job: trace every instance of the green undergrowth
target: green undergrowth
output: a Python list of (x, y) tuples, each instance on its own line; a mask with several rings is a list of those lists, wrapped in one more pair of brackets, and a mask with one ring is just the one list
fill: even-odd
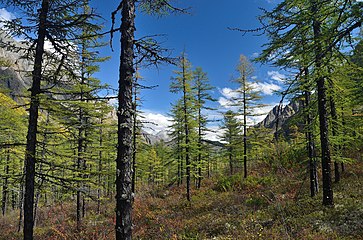
[(167, 196), (160, 198), (150, 198), (142, 199), (144, 207), (137, 210), (140, 218), (136, 218), (136, 228), (135, 235), (136, 239), (363, 239), (363, 182), (362, 165), (353, 165), (347, 171), (339, 184), (334, 184), (335, 207), (322, 207), (322, 192), (312, 199), (309, 195), (308, 180), (299, 180), (301, 173), (294, 174), (293, 170), (261, 174), (254, 173), (245, 180), (239, 175), (221, 177), (215, 181), (209, 180), (205, 181), (203, 189), (192, 191), (192, 199), (190, 203), (185, 200), (184, 189), (176, 188), (169, 191)]
[[(204, 179), (202, 189), (192, 189), (192, 197), (191, 202), (186, 201), (185, 186), (147, 190), (148, 186), (140, 187), (135, 199), (133, 218), (134, 239), (288, 239), (363, 239), (363, 164), (355, 164), (347, 167), (346, 172), (342, 174), (341, 182), (334, 185), (334, 207), (322, 207), (322, 192), (312, 199), (309, 195), (308, 179), (304, 180), (300, 172), (289, 169), (281, 169), (277, 171), (271, 171), (267, 166), (259, 166), (245, 179), (238, 175), (221, 177), (213, 179)], [(35, 233), (36, 239), (114, 239), (114, 208), (113, 201), (108, 201), (102, 205), (101, 214), (95, 214), (96, 204), (88, 202), (86, 216), (82, 223), (81, 229), (77, 230), (75, 222), (75, 205), (70, 203), (61, 203), (46, 207), (42, 207), (39, 212), (39, 218)], [(13, 212), (0, 219), (1, 239), (21, 239), (21, 234), (16, 231), (18, 213)]]

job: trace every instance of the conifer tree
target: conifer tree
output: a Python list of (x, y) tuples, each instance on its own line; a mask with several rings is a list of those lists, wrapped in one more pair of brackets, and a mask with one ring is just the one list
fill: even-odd
[[(135, 13), (137, 0), (122, 0), (115, 11), (111, 13), (113, 25), (115, 24), (116, 13), (121, 12), (120, 41), (120, 57), (119, 76), (118, 99), (118, 108), (117, 112), (118, 118), (118, 139), (116, 165), (116, 224), (115, 228), (116, 232), (116, 239), (132, 239), (132, 200), (132, 135), (132, 89), (133, 75), (135, 72), (135, 50), (139, 50), (137, 53), (139, 61), (148, 61), (152, 64), (157, 64), (161, 61), (171, 62), (168, 59), (160, 55), (161, 47), (154, 41), (135, 41)], [(147, 13), (159, 15), (180, 10), (173, 7), (168, 1), (162, 0), (153, 1), (147, 0), (143, 0), (139, 2), (141, 10)], [(110, 32), (113, 33), (114, 29)]]
[(192, 126), (195, 109), (193, 108), (194, 98), (193, 94), (191, 90), (191, 85), (193, 78), (193, 73), (191, 69), (191, 65), (186, 57), (185, 52), (183, 52), (180, 60), (179, 65), (180, 70), (174, 71), (177, 77), (173, 77), (173, 81), (170, 87), (170, 91), (174, 93), (182, 93), (182, 99), (181, 106), (183, 113), (184, 142), (183, 146), (184, 146), (186, 170), (186, 182), (187, 200), (190, 201), (190, 192), (191, 170), (191, 148), (192, 150), (191, 134), (193, 130)]
[(204, 160), (202, 158), (207, 154), (202, 143), (203, 136), (205, 135), (208, 130), (206, 126), (208, 119), (202, 111), (208, 110), (206, 111), (214, 110), (213, 108), (206, 106), (207, 101), (217, 101), (211, 97), (210, 91), (214, 88), (208, 83), (207, 73), (203, 72), (202, 67), (197, 67), (194, 72), (194, 81), (193, 88), (196, 100), (196, 104), (197, 118), (196, 117), (198, 132), (197, 149), (198, 153), (197, 160), (197, 167), (198, 171), (197, 176), (197, 185), (196, 183), (197, 188), (201, 188), (202, 172), (203, 165)]
[[(362, 3), (353, 1), (348, 1), (344, 0), (335, 2), (331, 2), (318, 0), (285, 0), (280, 3), (271, 11), (264, 10), (263, 15), (259, 18), (262, 25), (261, 30), (268, 35), (270, 42), (266, 44), (263, 53), (258, 59), (262, 61), (270, 61), (279, 66), (289, 67), (295, 62), (297, 57), (305, 56), (307, 67), (313, 67), (312, 75), (315, 80), (315, 89), (317, 90), (318, 104), (320, 137), (322, 158), (323, 192), (323, 205), (333, 205), (333, 193), (331, 183), (331, 176), (330, 169), (331, 162), (328, 133), (326, 84), (327, 66), (332, 52), (340, 49), (345, 41), (349, 41), (352, 31), (362, 25)], [(305, 48), (301, 48), (301, 38), (305, 33), (310, 33), (307, 39), (308, 41)]]
[(221, 127), (224, 131), (223, 135), (221, 136), (221, 140), (225, 142), (226, 142), (225, 147), (227, 151), (227, 154), (229, 163), (229, 167), (230, 175), (234, 174), (234, 166), (236, 163), (236, 157), (239, 151), (240, 143), (241, 129), (241, 125), (238, 120), (237, 118), (237, 114), (230, 110), (226, 111), (228, 112), (223, 113), (223, 118)]
[(247, 178), (247, 134), (249, 122), (248, 123), (248, 118), (258, 115), (255, 110), (264, 106), (263, 104), (259, 103), (260, 98), (261, 100), (260, 92), (256, 89), (256, 85), (250, 79), (253, 73), (253, 69), (252, 65), (249, 61), (244, 55), (240, 55), (239, 62), (237, 66), (237, 71), (239, 75), (236, 79), (232, 80), (240, 85), (236, 92), (239, 96), (235, 97), (231, 99), (232, 103), (231, 105), (235, 106), (239, 108), (238, 112), (243, 118), (243, 124), (242, 122), (243, 130), (243, 156), (244, 174), (244, 178)]
[(169, 135), (171, 137), (171, 141), (175, 142), (175, 145), (171, 148), (173, 148), (173, 157), (176, 158), (177, 166), (177, 184), (178, 186), (183, 184), (184, 172), (184, 166), (183, 161), (184, 163), (183, 152), (183, 148), (182, 148), (184, 136), (183, 125), (182, 99), (179, 99), (177, 103), (174, 105), (172, 105), (172, 109), (170, 114), (169, 114), (172, 119), (172, 125), (168, 127), (170, 128)]
[[(5, 29), (10, 32), (14, 36), (22, 38), (29, 42), (30, 48), (24, 53), (33, 60), (32, 82), (29, 112), (29, 118), (27, 140), (25, 163), (25, 185), (24, 208), (24, 239), (33, 239), (33, 228), (34, 222), (33, 218), (34, 196), (34, 188), (37, 136), (39, 110), (41, 94), (47, 91), (41, 88), (42, 84), (46, 79), (50, 81), (56, 79), (57, 69), (66, 68), (73, 62), (72, 45), (68, 39), (75, 39), (79, 36), (80, 28), (93, 13), (89, 14), (80, 13), (82, 2), (70, 0), (59, 2), (53, 2), (48, 0), (36, 1), (2, 1), (5, 5), (14, 7), (28, 17), (26, 22), (19, 19), (10, 20), (4, 24)], [(44, 45), (46, 40), (49, 41), (57, 54), (47, 54), (45, 51)], [(47, 61), (52, 62), (58, 62), (58, 67), (46, 69), (44, 62), (46, 54), (47, 55)], [(51, 76), (46, 74), (51, 72)], [(33, 10), (38, 9), (36, 13)], [(62, 9), (61, 13), (58, 9)]]

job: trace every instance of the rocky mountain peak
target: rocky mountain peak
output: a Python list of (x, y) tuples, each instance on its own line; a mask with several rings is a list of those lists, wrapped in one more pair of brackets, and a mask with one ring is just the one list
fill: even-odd
[(269, 112), (264, 120), (257, 124), (257, 127), (263, 127), (271, 129), (275, 129), (276, 127), (277, 119), (279, 119), (279, 128), (285, 124), (287, 120), (297, 113), (302, 107), (304, 103), (300, 100), (292, 100), (288, 105), (284, 106), (280, 112), (278, 112), (279, 105), (277, 105)]

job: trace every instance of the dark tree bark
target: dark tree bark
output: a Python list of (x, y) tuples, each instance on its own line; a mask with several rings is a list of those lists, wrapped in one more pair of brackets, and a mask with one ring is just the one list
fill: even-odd
[[(36, 227), (37, 221), (37, 213), (39, 200), (41, 195), (41, 191), (45, 178), (41, 177), (40, 182), (38, 184), (38, 189), (35, 195), (34, 214), (34, 227)], [(45, 162), (46, 154), (46, 147), (48, 138), (48, 134), (44, 130), (43, 137), (41, 155), (42, 162)], [(47, 126), (49, 123), (50, 119), (49, 114), (50, 116), (49, 111), (47, 114), (46, 121), (45, 125)], [(39, 165), (39, 173), (42, 173), (43, 169), (43, 165), (41, 162)]]
[(233, 148), (231, 147), (229, 147), (228, 153), (229, 161), (230, 175), (233, 175), (233, 153), (232, 155)]
[[(344, 108), (345, 107), (341, 107), (342, 113), (342, 117), (341, 115), (342, 121), (343, 134), (344, 136), (346, 135), (345, 124)], [(342, 174), (345, 170), (345, 166), (343, 162), (341, 162), (341, 168)], [(343, 143), (341, 147), (342, 149), (343, 154), (345, 149), (345, 144)]]
[[(81, 171), (81, 167), (83, 160), (84, 162), (83, 155), (83, 143), (84, 139), (83, 132), (84, 131), (83, 126), (83, 110), (81, 107), (79, 110), (79, 123), (80, 125), (78, 131), (77, 160), (77, 167), (78, 171)], [(77, 229), (79, 232), (81, 225), (82, 211), (82, 198), (81, 189), (80, 191), (81, 186), (79, 183), (77, 187), (76, 202), (76, 215)], [(79, 177), (82, 177), (82, 174), (79, 174)], [(82, 99), (82, 94), (81, 97)]]
[[(317, 84), (318, 100), (319, 124), (320, 128), (321, 154), (322, 154), (322, 168), (323, 190), (323, 204), (328, 206), (334, 204), (333, 199), (333, 195), (331, 173), (331, 160), (329, 143), (328, 132), (327, 110), (326, 81), (325, 77), (320, 75), (316, 80)], [(321, 26), (321, 22), (317, 18), (319, 11), (318, 5), (319, 3), (315, 0), (311, 0), (311, 10), (313, 18), (313, 27), (315, 50), (315, 67), (318, 73), (322, 66)]]
[[(332, 134), (333, 136), (337, 136), (338, 130), (338, 125), (337, 127), (338, 122), (338, 118), (336, 108), (335, 102), (333, 96), (330, 96), (329, 100), (330, 102), (330, 106), (332, 121)], [(340, 177), (339, 164), (337, 161), (334, 161), (334, 179), (335, 183), (338, 183), (340, 181)], [(339, 146), (338, 146), (334, 144), (333, 146), (335, 151), (337, 151)], [(333, 89), (332, 83), (330, 86), (331, 89)]]
[(137, 101), (137, 86), (138, 80), (136, 76), (133, 88), (133, 129), (132, 134), (133, 132), (133, 137), (132, 160), (132, 192), (135, 193), (136, 175), (136, 165), (137, 145)]
[[(307, 130), (306, 134), (307, 142), (307, 146), (309, 161), (310, 184), (310, 193), (311, 197), (313, 197), (317, 194), (318, 190), (318, 183), (317, 168), (316, 155), (313, 132), (311, 128), (312, 124), (312, 119), (309, 108), (310, 108), (310, 95), (311, 95), (310, 91), (305, 91), (305, 105), (307, 113), (306, 114), (306, 124)], [(306, 77), (307, 75), (307, 69), (305, 69)]]
[(118, 113), (118, 140), (116, 166), (117, 167), (116, 174), (116, 240), (132, 239), (132, 204), (133, 200), (132, 191), (132, 119), (133, 112), (132, 107), (132, 91), (133, 75), (135, 71), (133, 66), (134, 58), (134, 42), (135, 20), (135, 0), (123, 0), (120, 5), (122, 10), (121, 29), (121, 48), (119, 74)]
[(180, 138), (181, 137), (177, 136), (177, 152), (178, 156), (177, 154), (178, 170), (177, 174), (178, 176), (178, 180), (177, 184), (179, 187), (182, 183), (182, 158), (180, 154), (181, 150), (180, 145)]
[(100, 149), (99, 152), (98, 171), (98, 181), (97, 200), (97, 213), (100, 214), (101, 212), (101, 190), (102, 174), (102, 170), (103, 170), (102, 166), (103, 150), (102, 151), (103, 145), (103, 131), (102, 127), (103, 123), (103, 119), (101, 118), (100, 122), (99, 139), (99, 145)]
[(185, 65), (183, 62), (183, 74), (182, 78), (183, 84), (183, 105), (184, 121), (185, 141), (185, 151), (186, 171), (186, 184), (187, 196), (187, 200), (190, 201), (190, 180), (191, 178), (190, 173), (190, 169), (189, 142), (189, 127), (187, 103), (187, 97), (186, 80)]
[(243, 142), (244, 158), (243, 162), (244, 166), (244, 178), (247, 178), (247, 111), (246, 92), (246, 78), (245, 76), (241, 76), (243, 77), (243, 89), (244, 87), (243, 94), (243, 113), (244, 117), (243, 128)]
[(3, 181), (2, 198), (2, 215), (5, 216), (7, 207), (8, 193), (8, 182), (9, 168), (10, 156), (10, 152), (8, 148), (7, 151), (5, 166), (5, 176)]
[(39, 12), (39, 19), (38, 30), (35, 54), (34, 66), (32, 74), (31, 101), (30, 99), (29, 117), (25, 161), (25, 184), (24, 207), (24, 227), (23, 232), (24, 236), (24, 240), (33, 240), (33, 227), (34, 223), (33, 218), (34, 194), (35, 165), (36, 159), (37, 128), (39, 103), (39, 95), (41, 91), (40, 87), (42, 76), (42, 68), (44, 48), (44, 43), (46, 35), (47, 23), (47, 16), (49, 8), (49, 0), (43, 0), (41, 8)]
[(200, 106), (202, 105), (201, 100), (201, 92), (199, 88), (197, 93), (198, 99), (198, 107), (199, 105), (198, 112), (198, 120), (199, 118), (198, 125), (198, 165), (199, 163), (198, 169), (197, 188), (198, 190), (201, 186), (202, 176), (202, 165), (201, 167), (202, 161), (202, 152), (201, 154), (202, 148), (202, 127), (201, 120), (202, 116), (201, 112), (201, 108)]

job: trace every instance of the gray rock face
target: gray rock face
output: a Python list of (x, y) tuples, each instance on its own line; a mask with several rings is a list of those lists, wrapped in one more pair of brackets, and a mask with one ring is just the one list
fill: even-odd
[(161, 142), (162, 141), (166, 143), (170, 142), (171, 141), (170, 137), (166, 131), (161, 131), (155, 134), (150, 134), (142, 130), (141, 135), (145, 142), (146, 143), (150, 145), (154, 145)]
[(259, 127), (263, 127), (271, 129), (275, 129), (276, 127), (277, 119), (279, 119), (279, 128), (285, 124), (287, 120), (297, 113), (302, 107), (303, 105), (302, 101), (297, 100), (293, 100), (295, 101), (292, 101), (287, 105), (278, 113), (278, 105), (273, 108), (267, 115), (265, 119), (261, 122), (256, 125)]
[(5, 46), (8, 44), (21, 48), (25, 48), (27, 47), (24, 43), (18, 42), (3, 35), (5, 34), (0, 34), (0, 41), (1, 45), (0, 50), (0, 88), (13, 99), (16, 101), (19, 101), (21, 97), (27, 89), (29, 89), (31, 85), (31, 78), (29, 75), (32, 69), (32, 63), (28, 60), (21, 57), (24, 55), (24, 51), (13, 51)]

